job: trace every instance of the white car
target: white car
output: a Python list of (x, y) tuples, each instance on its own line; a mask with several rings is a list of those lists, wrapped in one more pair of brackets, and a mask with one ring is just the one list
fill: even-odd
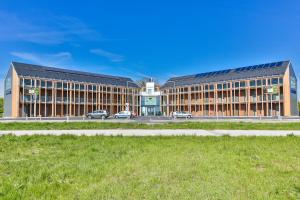
[(192, 118), (192, 114), (187, 112), (181, 111), (175, 111), (177, 112), (173, 112), (172, 116), (174, 117), (172, 118)]
[(132, 117), (132, 113), (129, 111), (122, 111), (120, 112), (115, 114), (114, 117), (117, 118), (131, 118)]

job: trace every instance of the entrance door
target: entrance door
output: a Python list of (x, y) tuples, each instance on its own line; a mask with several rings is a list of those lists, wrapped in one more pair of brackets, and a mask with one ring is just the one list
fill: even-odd
[(147, 107), (147, 116), (154, 116), (155, 114), (155, 107)]

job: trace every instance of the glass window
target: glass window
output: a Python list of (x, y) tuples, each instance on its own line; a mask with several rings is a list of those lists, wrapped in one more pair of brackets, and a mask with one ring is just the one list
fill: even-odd
[(272, 83), (273, 85), (277, 85), (278, 83), (278, 78), (272, 78)]
[(92, 85), (88, 85), (88, 90), (90, 91), (94, 90), (93, 89)]
[(31, 86), (31, 79), (24, 79), (24, 85), (27, 86)]
[(209, 88), (210, 90), (214, 90), (214, 85), (210, 85)]
[(261, 80), (257, 80), (257, 86), (261, 86), (262, 82), (261, 84)]
[(240, 87), (245, 87), (246, 85), (245, 81), (241, 81), (243, 82), (240, 82)]
[(266, 80), (264, 78), (263, 80), (263, 86), (267, 85), (266, 84)]
[(235, 82), (235, 88), (239, 88), (239, 82)]
[(268, 79), (268, 85), (271, 85), (271, 81), (272, 80)]
[(67, 83), (63, 83), (63, 88), (67, 90), (68, 86)]
[(81, 84), (80, 85), (80, 90), (85, 90), (85, 86)]
[(223, 85), (223, 89), (227, 89), (227, 84), (225, 82)]
[(218, 90), (222, 90), (222, 84), (217, 84), (217, 88)]
[(250, 87), (256, 86), (256, 84), (255, 80), (251, 80), (250, 83)]
[(36, 87), (39, 87), (40, 85), (40, 80), (36, 80)]
[(41, 80), (41, 87), (45, 87), (45, 81), (43, 80)]
[(52, 82), (51, 81), (47, 81), (47, 86), (48, 88), (52, 88)]
[(282, 84), (283, 84), (283, 78), (279, 78), (279, 83)]
[(207, 92), (208, 88), (208, 85), (205, 85), (205, 89)]
[(96, 91), (97, 89), (96, 85), (93, 85), (93, 91)]
[(57, 88), (60, 89), (62, 88), (62, 83), (61, 82), (57, 82)]
[(79, 90), (79, 84), (74, 84), (75, 86), (75, 90)]

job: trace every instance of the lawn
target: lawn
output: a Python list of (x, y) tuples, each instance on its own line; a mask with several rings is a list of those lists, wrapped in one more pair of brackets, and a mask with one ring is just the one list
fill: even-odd
[(231, 199), (300, 199), (300, 137), (291, 136), (285, 137), (180, 137), (139, 137), (69, 136), (24, 136), (20, 137), (9, 135), (0, 137), (0, 199)]
[(224, 130), (300, 130), (300, 122), (279, 122), (269, 123), (247, 122), (192, 122), (164, 123), (156, 124), (136, 123), (132, 122), (128, 123), (106, 122), (10, 122), (6, 123), (2, 122), (0, 125), (0, 130), (66, 130), (99, 129), (194, 129), (217, 130), (217, 129)]

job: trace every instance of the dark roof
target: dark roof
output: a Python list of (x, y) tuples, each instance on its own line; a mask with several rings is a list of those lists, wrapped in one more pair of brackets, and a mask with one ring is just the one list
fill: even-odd
[(138, 88), (138, 85), (134, 83), (132, 79), (125, 77), (113, 76), (93, 73), (70, 70), (51, 67), (47, 67), (38, 65), (28, 64), (16, 62), (12, 62), (17, 74), (20, 76), (26, 76), (42, 78), (49, 79), (53, 79), (67, 81), (83, 82), (88, 83), (102, 84), (120, 86), (127, 86), (127, 81), (129, 87), (133, 87)]
[(195, 84), (206, 83), (218, 82), (234, 80), (243, 79), (247, 79), (257, 77), (269, 76), (280, 75), (284, 74), (290, 62), (288, 61), (282, 61), (280, 62), (276, 62), (258, 65), (251, 66), (232, 69), (203, 73), (191, 75), (176, 77), (170, 78), (162, 87), (162, 88), (166, 87), (170, 87), (179, 86), (191, 85)]

